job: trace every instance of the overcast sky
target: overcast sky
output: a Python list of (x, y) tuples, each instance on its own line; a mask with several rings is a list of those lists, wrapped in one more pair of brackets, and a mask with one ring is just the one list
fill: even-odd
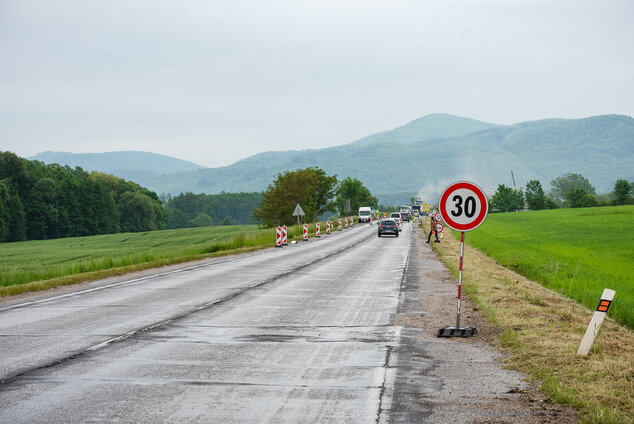
[(214, 168), (262, 151), (316, 148), (345, 144), (368, 135), (393, 128), (430, 113), (448, 113), (504, 125), (551, 117), (576, 118), (613, 113), (634, 116), (634, 0), (546, 0), (542, 1), (484, 0), (389, 0), (285, 1), (199, 0), (0, 0), (0, 148), (26, 157), (42, 151), (99, 152), (122, 150), (141, 150), (174, 156)]

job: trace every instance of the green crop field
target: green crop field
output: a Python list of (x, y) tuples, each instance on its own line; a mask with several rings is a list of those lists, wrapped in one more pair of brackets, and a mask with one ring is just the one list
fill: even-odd
[(273, 245), (275, 241), (275, 229), (260, 230), (254, 225), (246, 226), (220, 226), (119, 234), (0, 244), (0, 288), (71, 275), (159, 261), (169, 259), (194, 259), (214, 252), (248, 246)]
[(604, 288), (609, 288), (617, 292), (608, 315), (627, 327), (634, 330), (634, 278), (631, 273), (634, 262), (634, 206), (550, 210), (495, 214), (489, 214), (482, 225), (465, 236), (466, 242), (479, 249), (499, 263), (549, 288), (576, 300), (591, 309), (595, 309)]

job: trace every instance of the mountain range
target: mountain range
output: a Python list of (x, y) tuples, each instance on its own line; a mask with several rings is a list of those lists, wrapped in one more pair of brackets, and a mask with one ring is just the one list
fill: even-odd
[(29, 158), (48, 163), (52, 162), (110, 173), (136, 182), (158, 193), (178, 194), (182, 192), (206, 193), (263, 191), (283, 171), (318, 166), (341, 179), (349, 176), (359, 178), (383, 204), (402, 203), (417, 195), (434, 201), (445, 186), (457, 180), (470, 180), (480, 185), (491, 196), (499, 184), (513, 185), (511, 170), (520, 189), (530, 180), (538, 179), (547, 192), (553, 179), (570, 172), (582, 174), (594, 185), (598, 193), (611, 192), (617, 179), (634, 180), (634, 119), (621, 115), (605, 115), (579, 119), (550, 119), (507, 125), (498, 125), (445, 114), (431, 114), (389, 131), (381, 132), (341, 146), (311, 150), (266, 152), (251, 156), (224, 167), (208, 168), (174, 158), (143, 152), (114, 152), (98, 154), (77, 154), (46, 152)]

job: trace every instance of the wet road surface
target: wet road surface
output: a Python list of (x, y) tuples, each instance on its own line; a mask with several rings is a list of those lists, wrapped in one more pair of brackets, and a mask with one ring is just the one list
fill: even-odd
[(77, 292), (0, 306), (0, 422), (251, 422), (407, 422), (428, 412), (420, 402), (403, 403), (398, 391), (411, 395), (433, 389), (422, 386), (419, 377), (410, 388), (405, 370), (426, 368), (426, 362), (411, 354), (420, 342), (420, 334), (409, 334), (394, 323), (401, 299), (401, 290), (409, 255), (412, 230), (406, 225), (401, 236), (376, 238), (376, 227), (367, 225), (304, 243), (161, 273), (157, 275), (99, 285)]

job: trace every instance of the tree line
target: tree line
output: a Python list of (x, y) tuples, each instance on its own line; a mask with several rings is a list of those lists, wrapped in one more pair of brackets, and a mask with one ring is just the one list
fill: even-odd
[(0, 242), (47, 239), (127, 232), (149, 231), (170, 228), (200, 227), (214, 225), (253, 224), (272, 226), (281, 223), (291, 224), (296, 221), (292, 214), (296, 204), (300, 204), (306, 213), (304, 221), (312, 221), (326, 213), (345, 215), (344, 206), (346, 199), (350, 200), (351, 213), (355, 214), (360, 206), (378, 207), (378, 202), (356, 177), (338, 181), (336, 176), (328, 176), (322, 169), (315, 167), (286, 172), (278, 176), (264, 193), (235, 193), (203, 194), (183, 193), (177, 196), (158, 196), (153, 192), (134, 183), (112, 175), (59, 165), (26, 160), (10, 152), (0, 152)]
[(254, 215), (254, 211), (258, 206), (263, 198), (263, 194), (258, 192), (246, 193), (195, 194), (189, 192), (173, 197), (169, 196), (164, 199), (168, 218), (168, 228), (203, 227), (215, 225), (254, 224), (259, 223), (259, 219)]
[(597, 195), (595, 189), (590, 183), (588, 179), (577, 173), (568, 173), (551, 181), (551, 190), (546, 194), (539, 180), (532, 180), (527, 183), (525, 190), (516, 190), (503, 184), (499, 185), (496, 191), (489, 201), (489, 205), (492, 211), (508, 212), (527, 209), (531, 210), (552, 209), (563, 207), (571, 208), (608, 206), (634, 204), (633, 190), (634, 184), (624, 179), (620, 179), (616, 181), (612, 192), (606, 195)]
[(10, 152), (0, 152), (0, 242), (45, 239), (124, 232), (147, 231), (165, 228), (167, 220), (161, 202), (156, 194), (136, 184), (111, 175), (95, 172), (88, 173), (79, 167), (74, 168), (58, 165), (26, 160)]

